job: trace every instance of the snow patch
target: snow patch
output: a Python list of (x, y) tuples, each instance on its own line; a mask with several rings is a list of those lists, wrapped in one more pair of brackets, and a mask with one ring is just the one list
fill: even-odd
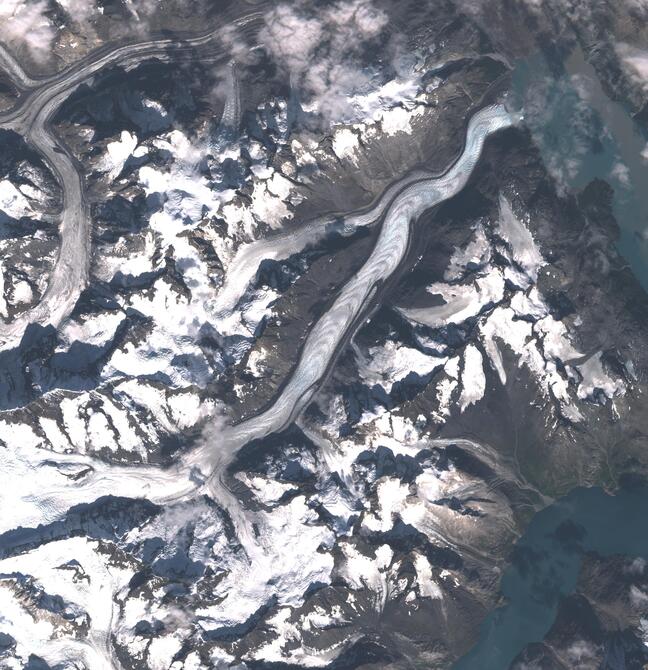
[(466, 348), (464, 355), (464, 364), (461, 375), (462, 390), (459, 402), (461, 412), (465, 411), (467, 407), (478, 402), (484, 395), (486, 385), (486, 381), (483, 369), (483, 358), (481, 353), (475, 345), (470, 344)]
[(491, 257), (491, 246), (486, 234), (483, 224), (479, 224), (475, 227), (473, 236), (470, 240), (463, 248), (459, 247), (455, 249), (450, 259), (448, 267), (445, 272), (444, 277), (445, 281), (454, 281), (463, 277), (466, 272), (482, 267), (488, 263)]
[(526, 274), (532, 282), (537, 281), (538, 271), (544, 265), (544, 261), (532, 235), (528, 229), (514, 213), (508, 200), (500, 193), (499, 203), (500, 211), (498, 233), (503, 240), (509, 245), (513, 258)]
[(624, 382), (619, 379), (613, 379), (607, 372), (604, 367), (602, 359), (602, 352), (598, 352), (592, 356), (584, 363), (576, 367), (582, 376), (582, 379), (578, 387), (578, 397), (582, 399), (591, 399), (595, 398), (596, 393), (600, 392), (610, 399), (616, 396), (624, 395), (626, 388)]
[(339, 128), (334, 133), (332, 145), (335, 153), (340, 159), (345, 158), (351, 158), (357, 150), (359, 146), (358, 138), (355, 132), (348, 128)]
[(369, 348), (367, 361), (359, 352), (357, 357), (360, 376), (367, 385), (381, 385), (387, 393), (391, 392), (394, 384), (405, 379), (408, 375), (413, 373), (421, 377), (425, 377), (444, 364), (446, 359), (426, 355), (417, 350), (406, 346), (389, 339), (383, 346)]
[(40, 219), (39, 215), (35, 213), (27, 197), (8, 179), (4, 179), (0, 181), (0, 210), (10, 217), (15, 219), (19, 219), (23, 217), (30, 217)]

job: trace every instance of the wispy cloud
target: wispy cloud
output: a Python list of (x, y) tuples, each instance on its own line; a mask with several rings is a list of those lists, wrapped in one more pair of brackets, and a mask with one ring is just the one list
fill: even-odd
[(617, 52), (629, 75), (646, 91), (648, 91), (648, 52), (634, 47), (625, 43), (617, 43), (616, 48)]
[(645, 18), (648, 14), (648, 0), (626, 0), (626, 4), (629, 10), (633, 13), (641, 17)]
[(73, 22), (81, 25), (85, 24), (99, 16), (100, 13), (96, 3), (91, 0), (57, 0), (58, 5), (64, 10)]
[(124, 0), (124, 3), (131, 14), (140, 22), (145, 22), (160, 8), (161, 0)]
[[(44, 62), (51, 58), (52, 48), (57, 36), (57, 28), (54, 24), (49, 13), (50, 5), (46, 0), (0, 0), (0, 41), (8, 45), (18, 52), (26, 50), (28, 54), (38, 62)], [(63, 10), (69, 21), (84, 31), (90, 30), (91, 26), (90, 22), (100, 15), (97, 4), (92, 0), (57, 0), (56, 4)]]
[(47, 56), (56, 33), (46, 14), (48, 8), (46, 0), (0, 0), (0, 41), (18, 49), (25, 48), (33, 58), (42, 62)]
[(369, 0), (352, 0), (348, 2), (339, 2), (322, 9), (313, 8), (313, 4), (302, 1), (279, 5), (266, 15), (266, 24), (260, 34), (260, 38), (267, 51), (277, 64), (289, 74), (292, 85), (300, 89), (305, 99), (327, 121), (334, 121), (349, 112), (349, 96), (355, 93), (367, 91), (372, 81), (372, 73), (361, 60), (365, 49), (378, 41), (388, 22), (386, 13)]

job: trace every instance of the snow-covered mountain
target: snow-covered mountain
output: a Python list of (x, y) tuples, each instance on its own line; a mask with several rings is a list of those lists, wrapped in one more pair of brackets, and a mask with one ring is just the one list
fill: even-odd
[[(16, 2), (0, 13), (2, 93), (0, 188), (0, 668), (197, 670), (203, 668), (449, 668), (474, 644), (485, 616), (498, 604), (501, 572), (534, 513), (576, 486), (604, 485), (613, 490), (624, 476), (645, 477), (647, 297), (619, 251), (612, 187), (602, 180), (567, 188), (538, 136), (540, 108), (519, 108), (520, 28), (541, 38), (559, 21), (552, 2), (508, 12), (485, 3), (295, 2)], [(641, 55), (616, 45), (633, 84), (628, 100), (638, 107)], [(573, 11), (569, 37), (552, 42), (556, 63), (583, 36), (582, 15)]]

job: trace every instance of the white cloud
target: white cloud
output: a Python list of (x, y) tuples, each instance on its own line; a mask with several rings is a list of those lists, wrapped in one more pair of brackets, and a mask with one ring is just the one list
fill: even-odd
[(643, 160), (648, 161), (648, 142), (644, 147), (641, 152), (641, 156)]
[(629, 168), (623, 163), (618, 160), (613, 166), (611, 170), (611, 176), (618, 181), (620, 185), (626, 188), (629, 188), (631, 184)]
[(641, 85), (644, 90), (648, 91), (648, 51), (641, 50), (625, 43), (618, 43), (616, 46), (617, 52), (630, 75), (637, 83)]
[(161, 4), (161, 0), (125, 0), (125, 4), (127, 8), (138, 21), (144, 20), (153, 15), (157, 11)]
[(362, 50), (380, 35), (388, 22), (388, 16), (368, 0), (351, 0), (351, 2), (338, 2), (317, 13), (305, 2), (280, 5), (266, 14), (266, 24), (259, 36), (266, 49), (276, 62), (289, 73), (292, 85), (300, 88), (311, 108), (315, 110), (327, 121), (335, 121), (349, 111), (349, 95), (369, 90), (374, 79), (373, 74), (359, 58)]
[(101, 15), (95, 3), (90, 0), (57, 0), (58, 5), (63, 8), (72, 20), (80, 25), (88, 22), (99, 15)]
[(47, 2), (43, 0), (0, 0), (0, 41), (8, 44), (15, 48), (25, 47), (31, 56), (40, 61), (44, 60), (49, 54), (52, 42), (55, 36), (55, 30), (45, 13), (47, 9)]
[(287, 5), (280, 5), (266, 16), (267, 25), (262, 33), (262, 40), (271, 54), (293, 74), (301, 74), (307, 69), (314, 52), (322, 38), (324, 27), (320, 19), (304, 17), (297, 13), (296, 9)]
[[(43, 62), (51, 57), (51, 51), (56, 35), (56, 28), (47, 14), (49, 7), (47, 0), (0, 0), (0, 41), (19, 51), (26, 49), (30, 56), (39, 62)], [(56, 4), (64, 11), (72, 22), (87, 29), (90, 21), (101, 14), (94, 0), (57, 0)]]
[(648, 0), (626, 0), (626, 5), (628, 6), (629, 10), (644, 16), (648, 15)]

